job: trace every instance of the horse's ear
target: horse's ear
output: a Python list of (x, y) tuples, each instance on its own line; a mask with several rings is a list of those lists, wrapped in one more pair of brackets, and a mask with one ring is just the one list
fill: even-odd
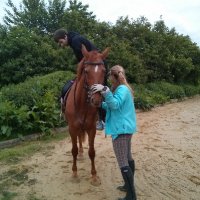
[(82, 44), (82, 46), (81, 50), (84, 57), (88, 57), (88, 52), (85, 46), (85, 45)]
[(102, 58), (103, 60), (107, 57), (110, 50), (110, 48), (108, 46), (102, 53)]

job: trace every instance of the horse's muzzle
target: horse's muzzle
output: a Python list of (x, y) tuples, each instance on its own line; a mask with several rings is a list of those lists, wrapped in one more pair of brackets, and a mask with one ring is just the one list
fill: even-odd
[(92, 95), (90, 99), (90, 102), (92, 106), (96, 107), (100, 107), (102, 102), (102, 97), (100, 93), (96, 93)]

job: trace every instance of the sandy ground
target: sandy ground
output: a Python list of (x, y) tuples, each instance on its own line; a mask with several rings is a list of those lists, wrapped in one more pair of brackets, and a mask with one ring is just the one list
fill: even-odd
[[(200, 97), (196, 97), (180, 102), (174, 103), (159, 107), (147, 112), (137, 112), (138, 128), (138, 133), (133, 137), (132, 144), (132, 150), (136, 165), (135, 183), (138, 200), (199, 200), (200, 198)], [(88, 147), (86, 142), (84, 145), (84, 159), (78, 161), (78, 169), (79, 179), (74, 181), (71, 176), (72, 157), (71, 154), (71, 143), (69, 138), (58, 142), (54, 142), (55, 148), (47, 153), (38, 153), (19, 165), (28, 168), (28, 176), (30, 181), (12, 189), (19, 194), (15, 199), (20, 200), (27, 200), (30, 194), (34, 195), (34, 199), (41, 200), (114, 200), (118, 197), (123, 197), (124, 193), (116, 190), (117, 186), (122, 183), (122, 179), (112, 148), (110, 137), (105, 138), (103, 132), (98, 132), (95, 140), (96, 158), (96, 166), (98, 175), (101, 181), (100, 186), (93, 186), (90, 182), (90, 161), (87, 154)]]

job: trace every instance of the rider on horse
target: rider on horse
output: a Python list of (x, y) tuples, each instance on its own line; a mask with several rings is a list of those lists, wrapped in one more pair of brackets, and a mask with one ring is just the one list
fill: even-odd
[[(82, 44), (85, 46), (88, 51), (97, 50), (98, 50), (94, 45), (94, 44), (78, 33), (76, 32), (70, 31), (68, 32), (64, 29), (59, 29), (55, 31), (54, 36), (54, 40), (62, 47), (64, 47), (69, 46), (73, 51), (78, 63), (82, 60), (83, 56), (81, 49), (82, 48)], [(71, 87), (74, 81), (75, 80), (71, 80), (66, 83), (62, 90), (61, 97), (62, 108), (66, 107), (65, 106), (64, 103), (65, 102), (64, 99), (66, 93)], [(99, 121), (97, 124), (97, 129), (102, 130), (104, 127), (103, 123), (101, 119), (99, 119)], [(99, 113), (99, 118), (101, 118), (101, 110)]]

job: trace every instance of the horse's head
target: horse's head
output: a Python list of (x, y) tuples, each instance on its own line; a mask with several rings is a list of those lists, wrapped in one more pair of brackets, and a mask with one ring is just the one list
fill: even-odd
[(101, 53), (95, 50), (93, 51), (88, 52), (84, 45), (82, 45), (82, 53), (84, 57), (80, 63), (79, 62), (78, 71), (78, 79), (82, 77), (83, 77), (84, 81), (84, 86), (88, 93), (88, 98), (91, 104), (96, 107), (100, 106), (102, 100), (102, 96), (98, 93), (92, 94), (90, 90), (91, 86), (94, 84), (104, 84), (105, 77), (106, 73), (105, 64), (104, 66), (104, 61), (108, 54), (109, 50), (109, 48), (107, 48)]

